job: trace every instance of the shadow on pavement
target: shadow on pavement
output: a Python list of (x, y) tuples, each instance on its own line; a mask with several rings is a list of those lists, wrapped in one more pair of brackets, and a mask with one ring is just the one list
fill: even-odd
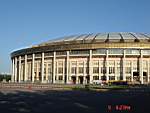
[[(140, 92), (120, 91), (108, 91), (104, 92), (84, 91), (1, 91), (0, 89), (0, 112), (3, 113), (109, 113), (115, 113), (119, 112), (128, 113), (146, 113), (150, 112), (150, 106), (149, 108), (150, 100), (150, 93), (148, 92)], [(127, 108), (125, 110), (124, 106), (127, 106), (131, 109)], [(121, 107), (120, 109), (118, 108)]]

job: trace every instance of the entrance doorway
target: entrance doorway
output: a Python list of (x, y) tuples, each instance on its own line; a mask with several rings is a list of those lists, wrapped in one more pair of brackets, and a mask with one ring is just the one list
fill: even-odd
[(86, 80), (87, 84), (89, 84), (90, 78), (89, 76), (90, 75), (86, 76)]
[(77, 77), (73, 76), (71, 78), (73, 84), (76, 84), (76, 78)]
[(143, 80), (144, 82), (148, 82), (148, 79), (147, 72), (143, 72)]
[(79, 76), (79, 84), (83, 84), (83, 76)]
[(39, 81), (43, 80), (42, 79), (41, 72), (39, 72)]
[(147, 76), (147, 72), (143, 72), (143, 76)]
[(134, 82), (139, 82), (140, 80), (139, 72), (133, 72), (133, 78)]

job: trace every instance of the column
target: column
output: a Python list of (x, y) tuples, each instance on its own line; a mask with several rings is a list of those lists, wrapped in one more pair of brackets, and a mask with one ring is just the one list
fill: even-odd
[(14, 58), (12, 58), (12, 71), (11, 82), (14, 82), (15, 80), (15, 74), (13, 73), (15, 72), (14, 68), (15, 70), (14, 65)]
[[(65, 83), (65, 73), (66, 75), (65, 71), (65, 68), (66, 64), (64, 60), (63, 63), (63, 79), (64, 81), (63, 82)], [(69, 81), (69, 77), (68, 75), (68, 79)], [(70, 67), (69, 68), (70, 70)]]
[(115, 80), (117, 80), (117, 74), (118, 76), (117, 69), (117, 61), (115, 61)]
[(148, 60), (147, 63), (148, 63), (148, 67), (146, 68), (148, 68), (147, 75), (147, 81), (149, 84), (149, 77), (150, 71), (150, 67), (149, 63), (150, 65), (150, 60)]
[(32, 82), (34, 82), (34, 79), (35, 75), (34, 71), (35, 59), (35, 54), (32, 54)]
[(68, 83), (69, 75), (69, 51), (67, 51), (67, 55), (66, 64), (66, 83)]
[(125, 71), (126, 64), (126, 60), (125, 56), (126, 58), (125, 54), (125, 50), (123, 50), (123, 54), (122, 63), (122, 76), (124, 81), (126, 81), (126, 76), (125, 73), (126, 75)]
[(25, 60), (24, 67), (24, 81), (27, 81), (27, 55), (25, 55), (25, 59), (24, 62)]
[(76, 61), (76, 65), (77, 63), (76, 68), (76, 84), (79, 84), (79, 73), (78, 75), (79, 70), (78, 61)]
[(55, 70), (55, 83), (58, 83), (58, 66), (59, 68), (58, 63), (60, 61), (56, 61), (55, 66), (56, 70), (55, 68), (56, 72)]
[(55, 74), (56, 62), (56, 52), (54, 52), (53, 59), (53, 78), (52, 76), (53, 80), (52, 83), (55, 83)]
[(108, 50), (107, 48), (106, 53), (106, 60), (105, 64), (106, 72), (106, 81), (110, 80), (109, 79), (109, 62), (108, 58), (109, 60)]
[(44, 80), (44, 51), (42, 54), (42, 62), (41, 69), (41, 73), (42, 81), (41, 81), (43, 84)]
[(99, 62), (99, 66), (98, 64), (99, 68), (99, 72), (98, 77), (99, 75), (99, 80), (101, 80), (101, 68), (100, 59)]
[(86, 61), (84, 61), (83, 70), (83, 84), (86, 84)]
[(15, 65), (14, 66), (15, 70), (14, 68), (15, 73), (14, 71), (15, 75), (15, 82), (17, 82), (17, 75), (18, 77), (17, 72), (17, 57), (15, 57)]
[(139, 64), (139, 69), (140, 81), (142, 85), (143, 83), (143, 58), (142, 49), (140, 53)]
[(21, 82), (21, 56), (19, 56), (19, 82)]
[(93, 82), (92, 69), (92, 50), (90, 50), (89, 57), (89, 76), (90, 82), (88, 83), (92, 84)]
[(133, 82), (133, 61), (131, 61), (131, 82)]
[(48, 64), (47, 61), (45, 65), (46, 65), (45, 69), (46, 67), (46, 81), (48, 84)]
[(39, 64), (41, 63), (37, 62), (36, 65), (36, 80), (39, 81), (39, 67), (40, 65)]

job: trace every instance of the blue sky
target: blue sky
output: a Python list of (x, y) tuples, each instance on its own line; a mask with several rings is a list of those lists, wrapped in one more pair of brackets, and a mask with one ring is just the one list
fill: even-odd
[(40, 43), (51, 39), (69, 35), (87, 33), (110, 32), (141, 32), (150, 33), (150, 0), (0, 0), (0, 72), (10, 72), (11, 68), (10, 53), (15, 49), (16, 49)]

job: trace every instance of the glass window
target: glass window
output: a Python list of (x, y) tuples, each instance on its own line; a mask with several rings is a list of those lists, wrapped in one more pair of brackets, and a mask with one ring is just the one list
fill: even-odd
[(63, 76), (59, 76), (58, 79), (59, 80), (63, 80)]
[(150, 50), (144, 50), (141, 52), (145, 55), (150, 55)]
[(117, 73), (120, 74), (120, 69), (121, 71), (120, 67), (117, 67)]
[(89, 54), (89, 51), (87, 50), (74, 50), (70, 51), (71, 56), (73, 54)]
[(44, 68), (44, 74), (46, 74), (46, 68)]
[(52, 68), (48, 68), (48, 74), (51, 74), (52, 72)]
[(76, 67), (72, 67), (71, 69), (71, 73), (74, 74), (76, 74)]
[(37, 53), (36, 55), (35, 53), (35, 57), (41, 57), (43, 55), (41, 53)]
[(46, 56), (53, 56), (53, 52), (47, 52), (43, 55)]
[(83, 60), (82, 62), (79, 62), (78, 65), (83, 66), (84, 64)]
[(131, 65), (131, 61), (126, 61), (126, 66), (130, 67)]
[(66, 55), (66, 52), (64, 51), (60, 51), (56, 52), (56, 55)]
[(132, 54), (140, 54), (140, 50), (135, 50), (137, 49), (133, 50), (132, 49)]
[(61, 61), (59, 61), (58, 64), (58, 66), (63, 66), (63, 62)]
[(140, 54), (140, 50), (136, 49), (127, 49), (126, 52), (126, 54)]
[(93, 73), (99, 73), (99, 67), (93, 67)]
[(100, 72), (101, 74), (105, 74), (106, 72), (106, 68), (104, 67), (100, 67)]
[(108, 52), (110, 54), (123, 54), (123, 49), (109, 49)]
[(79, 73), (83, 73), (84, 71), (83, 72), (83, 67), (79, 67)]
[(29, 58), (32, 58), (32, 55), (31, 54), (26, 56)]
[(58, 73), (61, 74), (63, 73), (63, 67), (59, 67), (58, 69)]
[(126, 80), (129, 81), (131, 81), (131, 76), (126, 76)]
[(113, 67), (109, 67), (109, 74), (111, 74), (115, 73), (115, 68)]
[(99, 61), (93, 61), (93, 65), (98, 66), (99, 65)]
[(72, 61), (71, 64), (72, 65), (76, 66), (76, 62), (74, 61)]
[(89, 72), (89, 68), (88, 67), (84, 68), (87, 70), (85, 71), (87, 75)]
[(99, 76), (93, 76), (93, 80), (99, 80)]
[(115, 80), (115, 76), (109, 76), (109, 80)]
[(131, 74), (131, 67), (126, 67), (125, 70), (126, 74)]
[(106, 54), (106, 49), (97, 49), (92, 51), (94, 55), (95, 54)]

